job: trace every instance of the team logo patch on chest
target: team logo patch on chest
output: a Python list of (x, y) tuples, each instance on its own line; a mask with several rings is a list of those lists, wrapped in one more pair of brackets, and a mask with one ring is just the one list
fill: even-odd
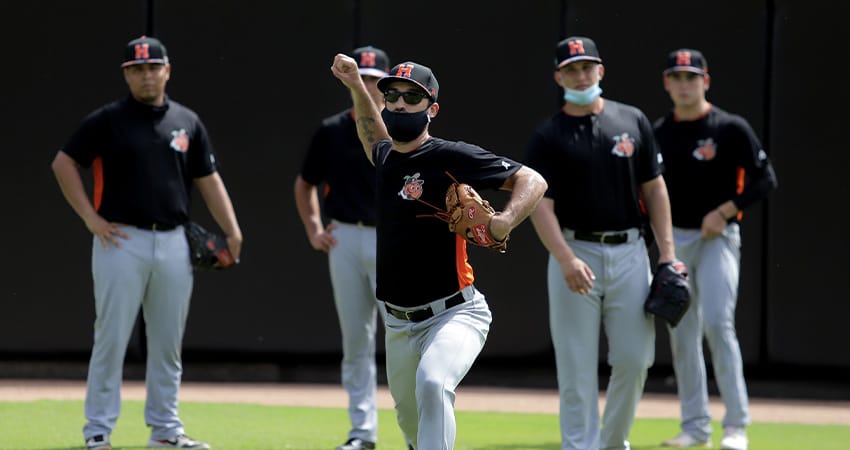
[(706, 139), (697, 141), (697, 148), (692, 152), (692, 156), (696, 159), (702, 161), (709, 161), (715, 158), (717, 150), (716, 145), (711, 137)]
[(630, 157), (633, 155), (635, 147), (634, 146), (634, 140), (626, 131), (620, 135), (614, 137), (615, 144), (612, 148), (611, 153), (617, 156), (622, 157)]
[(170, 142), (170, 147), (176, 151), (184, 153), (188, 150), (189, 146), (189, 138), (187, 133), (185, 129), (179, 129), (171, 132), (172, 138)]
[(419, 179), (421, 173), (416, 173), (413, 175), (404, 176), (404, 184), (398, 195), (407, 200), (416, 200), (420, 198), (423, 192), (423, 188), (424, 180)]

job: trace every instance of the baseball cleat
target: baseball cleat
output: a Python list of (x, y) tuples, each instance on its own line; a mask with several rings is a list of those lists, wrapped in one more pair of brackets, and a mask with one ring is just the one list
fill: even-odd
[(695, 438), (686, 432), (683, 432), (674, 438), (661, 443), (661, 447), (688, 448), (711, 448), (712, 446), (710, 440), (702, 441)]
[(112, 447), (109, 441), (109, 435), (96, 435), (86, 440), (86, 450), (112, 450)]
[(195, 440), (183, 434), (167, 439), (160, 440), (151, 438), (148, 443), (148, 448), (177, 448), (200, 449), (209, 449), (211, 448), (209, 444)]
[(721, 441), (721, 450), (747, 450), (748, 446), (748, 440), (746, 432), (744, 428), (736, 427), (726, 427), (724, 430), (724, 435)]
[(357, 438), (350, 438), (347, 442), (340, 446), (336, 447), (336, 450), (372, 450), (376, 448), (375, 443), (367, 441)]

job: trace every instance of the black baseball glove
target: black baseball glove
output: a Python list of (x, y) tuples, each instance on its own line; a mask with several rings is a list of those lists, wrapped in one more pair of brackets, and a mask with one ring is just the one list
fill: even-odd
[(230, 252), (228, 246), (226, 239), (216, 234), (205, 229), (200, 225), (194, 222), (188, 222), (184, 227), (185, 232), (189, 247), (191, 264), (197, 269), (216, 270), (228, 268), (234, 265), (235, 261)]
[(687, 269), (684, 263), (678, 260), (659, 264), (651, 284), (649, 294), (644, 306), (644, 310), (666, 320), (671, 327), (675, 327), (689, 308), (691, 301), (691, 291), (689, 286)]

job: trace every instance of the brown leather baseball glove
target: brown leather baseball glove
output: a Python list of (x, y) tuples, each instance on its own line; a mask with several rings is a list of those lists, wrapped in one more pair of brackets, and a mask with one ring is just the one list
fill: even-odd
[(508, 236), (503, 240), (497, 241), (490, 232), (489, 225), (496, 212), (487, 200), (483, 199), (471, 185), (455, 182), (448, 188), (446, 195), (446, 208), (448, 216), (447, 222), (450, 231), (459, 235), (471, 244), (492, 249), (502, 253), (506, 252)]
[(492, 217), (497, 214), (495, 210), (488, 201), (482, 198), (472, 186), (458, 182), (450, 173), (445, 173), (454, 181), (447, 189), (445, 200), (446, 206), (445, 210), (418, 198), (416, 200), (434, 209), (437, 213), (420, 215), (416, 217), (434, 217), (447, 223), (450, 231), (460, 236), (468, 243), (505, 253), (509, 236), (500, 241), (493, 238), (489, 228)]

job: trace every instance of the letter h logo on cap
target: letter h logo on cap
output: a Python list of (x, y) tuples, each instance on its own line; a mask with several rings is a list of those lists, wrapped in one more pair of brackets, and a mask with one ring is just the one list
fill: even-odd
[(361, 60), (359, 66), (362, 67), (376, 67), (376, 54), (373, 52), (364, 52), (360, 54)]
[(602, 63), (598, 50), (594, 41), (588, 37), (580, 36), (571, 36), (559, 42), (556, 48), (556, 53), (555, 64), (556, 68), (561, 68), (568, 64), (578, 61), (590, 61), (598, 63)]
[(576, 39), (578, 40), (569, 41), (568, 44), (571, 56), (578, 54), (585, 54), (583, 42), (581, 39)]
[(139, 60), (142, 59), (150, 59), (149, 48), (149, 43), (141, 43), (135, 45), (134, 50), (135, 48), (135, 59)]
[(397, 72), (394, 76), (409, 78), (411, 77), (414, 66), (408, 64), (404, 64), (399, 66)]
[(707, 63), (701, 52), (697, 50), (687, 48), (683, 48), (670, 52), (668, 56), (667, 68), (664, 72), (665, 76), (673, 72), (678, 72), (682, 71), (695, 73), (701, 75), (707, 75), (708, 71)]

